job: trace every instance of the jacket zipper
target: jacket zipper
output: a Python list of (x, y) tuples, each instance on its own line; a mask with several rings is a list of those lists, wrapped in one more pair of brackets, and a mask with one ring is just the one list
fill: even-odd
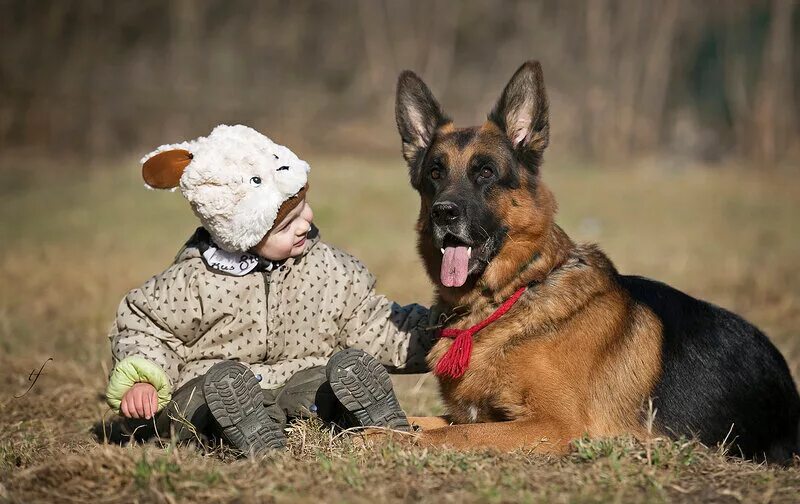
[(265, 296), (265, 313), (264, 317), (265, 327), (265, 345), (267, 349), (265, 360), (269, 362), (270, 354), (275, 353), (270, 349), (271, 333), (271, 327), (269, 317), (270, 312), (269, 307), (270, 283), (270, 272), (263, 272)]

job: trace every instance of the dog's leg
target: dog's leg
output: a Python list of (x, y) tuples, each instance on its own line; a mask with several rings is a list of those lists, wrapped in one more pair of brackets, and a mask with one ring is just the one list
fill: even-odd
[(432, 430), (423, 430), (418, 439), (419, 444), (433, 446), (447, 446), (460, 449), (475, 448), (492, 448), (504, 451), (508, 451), (519, 448), (529, 448), (541, 453), (566, 454), (569, 450), (570, 441), (580, 436), (579, 432), (571, 432), (559, 423), (528, 420), (518, 420), (506, 422), (466, 424), (460, 424), (437, 428)]
[(436, 429), (449, 426), (453, 423), (445, 417), (440, 416), (438, 417), (408, 417), (409, 424), (419, 427), (422, 431)]
[(397, 442), (412, 442), (416, 439), (420, 432), (446, 427), (452, 425), (451, 421), (446, 417), (441, 416), (437, 417), (408, 417), (409, 424), (416, 428), (414, 434), (410, 436), (404, 435), (399, 436), (384, 429), (368, 428), (360, 433), (360, 437), (356, 438), (362, 442), (366, 441), (373, 442), (384, 442), (392, 439)]

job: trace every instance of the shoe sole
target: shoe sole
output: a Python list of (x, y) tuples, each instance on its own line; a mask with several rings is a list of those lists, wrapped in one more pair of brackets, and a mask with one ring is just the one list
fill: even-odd
[(348, 349), (335, 354), (329, 361), (326, 370), (329, 383), (334, 393), (345, 409), (355, 417), (362, 427), (387, 427), (395, 430), (410, 431), (410, 425), (394, 393), (390, 376), (382, 364), (368, 354), (360, 350)]
[(262, 391), (253, 373), (245, 365), (235, 362), (223, 362), (213, 366), (206, 375), (203, 388), (205, 398), (211, 414), (219, 425), (226, 440), (237, 449), (247, 455), (257, 455), (272, 450), (284, 448), (286, 444), (286, 438), (282, 426), (270, 418), (264, 405)]

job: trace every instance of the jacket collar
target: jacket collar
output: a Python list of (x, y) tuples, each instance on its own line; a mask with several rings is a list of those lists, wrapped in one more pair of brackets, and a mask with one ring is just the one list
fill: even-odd
[(207, 230), (202, 227), (198, 227), (175, 258), (175, 263), (188, 259), (198, 257), (202, 259), (207, 268), (218, 273), (236, 276), (243, 276), (253, 272), (270, 272), (287, 263), (293, 264), (301, 260), (319, 241), (319, 230), (313, 224), (307, 238), (308, 243), (300, 257), (281, 261), (272, 261), (247, 252), (228, 252), (215, 244)]

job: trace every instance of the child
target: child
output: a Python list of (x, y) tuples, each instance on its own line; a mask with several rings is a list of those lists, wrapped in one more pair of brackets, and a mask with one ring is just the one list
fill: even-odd
[(219, 126), (205, 137), (180, 144), (163, 146), (143, 158), (143, 177), (149, 188), (180, 189), (202, 223), (170, 267), (127, 294), (119, 307), (110, 338), (114, 363), (106, 395), (110, 406), (125, 417), (154, 425), (159, 436), (174, 434), (179, 441), (194, 434), (209, 435), (219, 431), (236, 449), (252, 454), (285, 446), (284, 426), (289, 418), (315, 414), (324, 420), (349, 426), (380, 426), (408, 430), (409, 424), (395, 397), (385, 366), (395, 372), (426, 373), (425, 356), (432, 343), (430, 312), (419, 305), (399, 306), (374, 293), (375, 278), (354, 258), (320, 241), (307, 197), (309, 165), (248, 126)]

